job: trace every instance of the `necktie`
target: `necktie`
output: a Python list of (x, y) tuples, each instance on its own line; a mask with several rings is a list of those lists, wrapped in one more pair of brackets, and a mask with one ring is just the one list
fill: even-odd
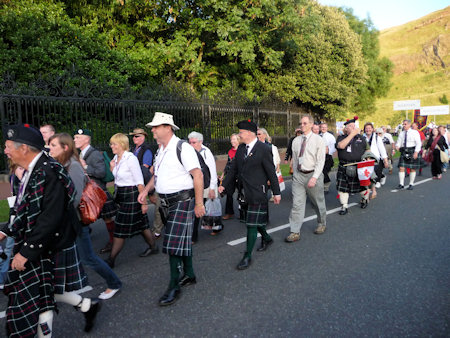
[(405, 131), (404, 144), (404, 148), (408, 147), (407, 146), (407, 131)]
[(246, 153), (244, 158), (247, 158), (249, 149), (249, 145), (246, 145)]
[[(300, 151), (299, 156), (300, 159), (303, 156), (306, 145), (306, 137), (304, 136), (302, 136), (302, 142)], [(301, 168), (301, 164), (298, 164), (298, 169), (300, 172)]]

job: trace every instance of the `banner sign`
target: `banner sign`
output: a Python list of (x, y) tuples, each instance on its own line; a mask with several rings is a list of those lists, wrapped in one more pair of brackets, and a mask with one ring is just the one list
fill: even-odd
[(433, 115), (447, 115), (450, 113), (449, 109), (449, 105), (442, 105), (440, 106), (431, 106), (421, 107), (420, 110), (420, 115), (424, 116)]
[(414, 122), (418, 124), (418, 129), (421, 130), (425, 127), (426, 127), (427, 121), (427, 116), (421, 116), (421, 110), (419, 109), (415, 110), (414, 111)]
[(403, 110), (409, 110), (420, 109), (420, 100), (407, 100), (405, 101), (394, 101), (393, 105), (393, 109), (394, 111)]

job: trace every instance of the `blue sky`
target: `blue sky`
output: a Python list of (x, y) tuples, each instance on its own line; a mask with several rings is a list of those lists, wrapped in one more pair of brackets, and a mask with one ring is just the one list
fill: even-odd
[(450, 5), (450, 0), (365, 0), (318, 0), (319, 4), (343, 7), (343, 6), (353, 8), (353, 13), (362, 20), (369, 16), (377, 29), (381, 30), (406, 23), (419, 18), (437, 10), (442, 9)]

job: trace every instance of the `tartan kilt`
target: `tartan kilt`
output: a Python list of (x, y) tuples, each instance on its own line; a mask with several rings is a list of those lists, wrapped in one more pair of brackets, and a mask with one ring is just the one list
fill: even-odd
[(267, 219), (268, 203), (262, 203), (258, 204), (248, 204), (247, 214), (246, 219), (246, 223), (247, 227), (253, 228), (254, 227), (263, 227), (267, 225)]
[(114, 201), (113, 198), (107, 189), (104, 190), (107, 196), (107, 199), (101, 211), (100, 216), (103, 219), (108, 219), (112, 218), (117, 215), (116, 214), (118, 210), (117, 206)]
[(149, 222), (146, 214), (142, 214), (141, 205), (137, 200), (139, 192), (136, 186), (130, 186), (128, 187), (116, 187), (115, 196), (115, 201), (119, 207), (116, 217), (115, 222), (114, 237), (121, 238), (129, 238), (138, 234), (141, 234), (145, 229), (149, 229)]
[(88, 283), (87, 276), (80, 261), (80, 259), (77, 248), (75, 243), (70, 247), (57, 252), (54, 257), (54, 290), (55, 294), (62, 294), (65, 292), (75, 291), (84, 288)]
[(6, 330), (9, 337), (33, 337), (37, 336), (39, 314), (51, 310), (56, 310), (56, 304), (53, 295), (53, 262), (48, 258), (41, 258), (39, 262), (32, 262), (29, 261), (25, 264), (26, 270), (22, 271), (14, 270), (9, 270), (7, 281), (5, 284), (4, 292), (8, 297), (8, 305), (6, 311)]
[(351, 193), (359, 193), (361, 190), (360, 182), (359, 181), (358, 176), (354, 177), (350, 177), (346, 175), (346, 169), (340, 164), (338, 167), (338, 169), (336, 177), (336, 187), (338, 192)]
[(402, 154), (399, 159), (398, 163), (398, 167), (409, 168), (414, 170), (416, 169), (420, 169), (421, 165), (421, 155), (419, 154), (417, 159), (415, 160), (411, 157), (412, 158), (408, 160), (404, 158), (403, 153)]
[(165, 229), (165, 233), (162, 251), (170, 255), (181, 256), (192, 256), (192, 240), (193, 224), (195, 216), (194, 212), (195, 200), (196, 199), (192, 198), (191, 199), (177, 202), (169, 206)]

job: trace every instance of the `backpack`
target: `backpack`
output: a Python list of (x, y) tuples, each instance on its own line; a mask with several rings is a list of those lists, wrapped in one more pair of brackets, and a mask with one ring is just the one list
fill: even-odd
[(106, 183), (114, 181), (114, 177), (110, 169), (110, 162), (111, 160), (108, 155), (106, 151), (103, 152), (103, 156), (105, 167), (105, 177), (101, 180)]
[[(201, 170), (203, 174), (203, 179), (204, 189), (208, 188), (210, 185), (211, 176), (209, 168), (206, 164), (203, 158), (199, 152), (195, 151), (197, 155), (201, 168)], [(183, 166), (183, 164), (181, 158), (181, 154), (182, 144), (187, 141), (181, 139), (181, 140), (178, 141), (177, 146), (177, 155), (178, 159)]]

